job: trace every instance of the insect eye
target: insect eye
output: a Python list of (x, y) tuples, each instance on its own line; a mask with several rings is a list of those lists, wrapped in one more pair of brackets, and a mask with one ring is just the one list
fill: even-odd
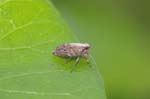
[(63, 51), (66, 51), (66, 49), (63, 49)]
[(89, 47), (85, 47), (86, 50), (90, 48)]

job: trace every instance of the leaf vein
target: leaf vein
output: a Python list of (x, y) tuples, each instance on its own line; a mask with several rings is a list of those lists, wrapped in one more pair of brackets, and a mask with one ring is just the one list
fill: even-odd
[(57, 72), (61, 72), (65, 70), (55, 70), (53, 71), (47, 71), (37, 72), (23, 73), (18, 74), (5, 77), (1, 77), (0, 80), (4, 80), (14, 78), (26, 76), (35, 75), (43, 74), (48, 73)]
[(16, 94), (14, 93), (19, 94), (17, 93), (22, 94), (35, 95), (44, 95), (42, 96), (46, 95), (50, 95), (63, 96), (70, 96), (71, 94), (72, 93), (63, 92), (65, 93), (61, 92), (52, 93), (44, 92), (30, 91), (14, 90), (2, 89), (0, 89), (0, 91), (12, 94)]
[(32, 21), (30, 21), (30, 22), (20, 26), (13, 30), (1, 36), (0, 39), (1, 40), (5, 38), (14, 32), (18, 30), (28, 26), (32, 24)]

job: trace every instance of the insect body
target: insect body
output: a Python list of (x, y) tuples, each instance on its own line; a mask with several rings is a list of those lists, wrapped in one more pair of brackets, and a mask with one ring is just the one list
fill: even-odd
[(90, 47), (91, 46), (87, 43), (67, 43), (60, 45), (57, 47), (56, 48), (53, 52), (54, 55), (66, 58), (76, 58), (76, 61), (74, 66), (76, 66), (78, 63), (81, 57), (86, 58), (87, 60), (88, 56), (88, 51)]

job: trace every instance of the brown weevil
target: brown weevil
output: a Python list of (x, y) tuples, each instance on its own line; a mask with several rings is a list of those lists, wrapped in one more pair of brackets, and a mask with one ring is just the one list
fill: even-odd
[(64, 44), (57, 46), (55, 50), (53, 51), (53, 55), (54, 55), (65, 58), (71, 59), (75, 58), (76, 60), (74, 66), (71, 71), (72, 72), (75, 66), (78, 64), (81, 57), (87, 59), (88, 57), (88, 51), (90, 47), (91, 46), (87, 43), (64, 43)]

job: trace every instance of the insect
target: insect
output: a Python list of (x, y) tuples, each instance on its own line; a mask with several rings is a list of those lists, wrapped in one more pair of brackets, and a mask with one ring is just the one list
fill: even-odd
[(81, 57), (87, 59), (88, 57), (88, 51), (90, 47), (91, 46), (87, 43), (64, 43), (64, 44), (57, 46), (55, 50), (52, 52), (53, 54), (54, 55), (65, 58), (68, 58), (69, 60), (75, 58), (76, 60), (74, 66), (71, 71), (72, 72), (74, 68), (79, 62)]

